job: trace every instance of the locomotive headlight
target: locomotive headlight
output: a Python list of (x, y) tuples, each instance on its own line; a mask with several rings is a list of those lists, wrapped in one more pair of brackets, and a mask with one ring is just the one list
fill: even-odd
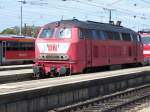
[(40, 53), (39, 59), (45, 59), (45, 55), (41, 54)]
[(64, 54), (60, 56), (60, 59), (63, 60), (68, 60), (69, 58), (70, 57), (66, 54)]

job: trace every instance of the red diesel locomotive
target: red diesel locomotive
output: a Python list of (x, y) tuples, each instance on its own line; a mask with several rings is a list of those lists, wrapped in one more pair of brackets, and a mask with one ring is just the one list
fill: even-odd
[(81, 21), (74, 19), (76, 20), (64, 20), (50, 23), (42, 27), (40, 32), (36, 40), (35, 47), (35, 64), (33, 68), (34, 74), (36, 77), (40, 77), (46, 75), (56, 76), (67, 75), (74, 73), (80, 73), (94, 67), (98, 67), (111, 65), (136, 64), (143, 63), (143, 46), (141, 42), (141, 37), (134, 31), (119, 25), (115, 25), (90, 21)]
[(13, 63), (14, 64), (20, 64), (24, 62), (26, 62), (33, 61), (35, 57), (35, 39), (30, 37), (19, 36), (9, 35), (0, 35), (0, 65), (9, 64)]
[(143, 31), (139, 31), (140, 36), (141, 34), (143, 45), (144, 45), (143, 49), (144, 59), (144, 63), (145, 65), (149, 65), (150, 63), (150, 30), (141, 30)]

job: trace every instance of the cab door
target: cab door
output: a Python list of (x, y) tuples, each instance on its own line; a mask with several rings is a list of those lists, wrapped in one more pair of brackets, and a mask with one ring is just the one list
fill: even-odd
[(2, 41), (2, 60), (3, 62), (6, 58), (6, 41)]
[(137, 41), (138, 41), (136, 46), (137, 52), (136, 54), (138, 62), (140, 61), (142, 64), (144, 60), (143, 61), (144, 57), (143, 52), (143, 45), (142, 40), (140, 35), (137, 35)]
[(2, 42), (0, 40), (0, 66), (2, 63)]
[(92, 67), (92, 43), (91, 30), (85, 30), (85, 55), (86, 63), (86, 67)]
[(143, 45), (142, 44), (140, 35), (133, 34), (132, 38), (133, 36), (134, 46), (134, 52), (135, 50), (134, 55), (134, 59), (135, 63), (142, 61), (143, 61)]

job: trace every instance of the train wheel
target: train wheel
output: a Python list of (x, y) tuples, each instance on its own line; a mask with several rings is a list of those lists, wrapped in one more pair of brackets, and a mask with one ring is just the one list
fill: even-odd
[(92, 68), (85, 68), (83, 71), (83, 73), (88, 73), (92, 72)]
[(37, 79), (49, 78), (48, 77), (48, 76), (44, 74), (38, 73), (36, 74), (34, 74), (34, 78)]
[(69, 67), (66, 72), (66, 76), (67, 76), (71, 75), (71, 71)]
[(110, 65), (109, 68), (109, 70), (118, 70), (123, 68), (122, 65)]
[(34, 66), (33, 69), (34, 76), (32, 76), (36, 79), (44, 78), (45, 77), (45, 73), (42, 68), (41, 66)]
[(41, 74), (37, 73), (35, 74), (34, 74), (33, 78), (36, 79), (40, 79), (40, 75)]

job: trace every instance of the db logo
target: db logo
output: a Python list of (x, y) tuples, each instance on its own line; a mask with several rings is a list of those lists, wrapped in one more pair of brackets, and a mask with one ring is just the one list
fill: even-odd
[(58, 47), (58, 45), (54, 44), (48, 44), (47, 46), (49, 51), (57, 51)]

